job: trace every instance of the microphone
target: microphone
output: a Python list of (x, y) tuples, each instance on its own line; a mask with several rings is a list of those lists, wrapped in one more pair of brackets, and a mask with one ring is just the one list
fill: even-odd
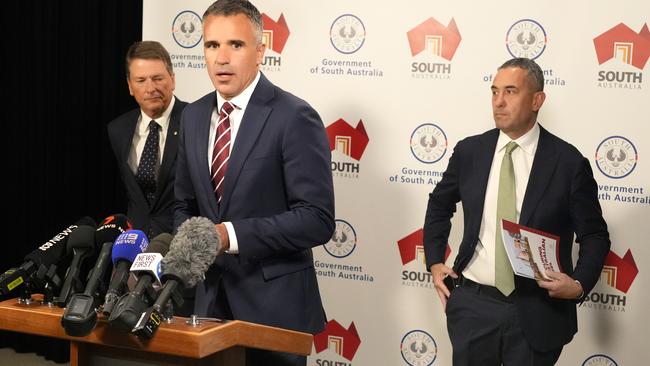
[(113, 245), (112, 259), (115, 270), (112, 276), (105, 298), (103, 312), (105, 316), (109, 316), (120, 297), (124, 292), (129, 274), (129, 269), (135, 257), (147, 248), (149, 242), (147, 237), (141, 230), (131, 230), (120, 234)]
[(162, 279), (165, 283), (155, 303), (147, 311), (143, 312), (132, 332), (139, 337), (149, 339), (153, 337), (163, 319), (162, 310), (170, 298), (178, 305), (182, 304), (182, 297), (180, 291), (185, 287), (192, 287), (205, 278), (205, 273), (215, 260), (217, 253), (221, 248), (222, 244), (213, 222), (203, 217), (192, 217), (179, 226), (177, 233), (171, 242), (169, 251), (162, 261), (163, 271)]
[(131, 225), (126, 216), (119, 214), (107, 217), (97, 229), (95, 233), (95, 239), (97, 244), (101, 245), (101, 250), (95, 265), (91, 271), (84, 292), (82, 293), (73, 294), (65, 310), (61, 320), (62, 325), (67, 335), (74, 336), (85, 336), (89, 334), (95, 326), (97, 321), (97, 316), (96, 309), (99, 305), (99, 299), (104, 297), (97, 289), (104, 283), (107, 270), (111, 262), (111, 251), (113, 246), (113, 242), (120, 234), (129, 229)]
[(160, 285), (161, 263), (163, 256), (168, 252), (170, 244), (172, 240), (172, 235), (164, 233), (155, 237), (149, 244), (145, 252), (138, 254), (131, 267), (130, 271), (136, 275), (138, 279), (133, 291), (126, 294), (121, 297), (115, 306), (108, 320), (111, 325), (116, 328), (127, 333), (131, 331), (136, 324), (140, 316), (153, 301), (156, 296), (153, 284)]
[(25, 282), (37, 271), (43, 266), (46, 269), (42, 272), (47, 272), (49, 267), (63, 261), (67, 257), (66, 247), (70, 234), (80, 226), (97, 226), (91, 217), (84, 217), (62, 231), (27, 255), (23, 264), (18, 267), (12, 268), (4, 272), (0, 277), (0, 295), (4, 295), (8, 294)]
[(72, 261), (66, 273), (65, 278), (58, 297), (54, 297), (54, 303), (60, 307), (65, 307), (70, 297), (73, 293), (80, 292), (83, 285), (80, 278), (81, 267), (84, 261), (94, 253), (95, 249), (95, 227), (84, 225), (79, 227), (71, 233), (67, 245), (68, 249), (73, 253)]

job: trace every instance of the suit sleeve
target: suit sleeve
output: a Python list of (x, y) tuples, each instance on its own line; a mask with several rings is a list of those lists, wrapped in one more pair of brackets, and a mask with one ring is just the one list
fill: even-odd
[(332, 236), (334, 229), (334, 196), (331, 169), (331, 158), (328, 140), (321, 120), (316, 111), (305, 104), (301, 104), (290, 113), (291, 122), (286, 123), (281, 135), (280, 147), (282, 176), (284, 183), (284, 191), (276, 194), (284, 194), (287, 207), (285, 211), (269, 216), (231, 220), (239, 242), (239, 254), (242, 259), (254, 260), (287, 255), (326, 243)]
[(427, 271), (433, 264), (444, 263), (445, 258), (444, 256), (451, 228), (451, 220), (456, 210), (456, 205), (460, 200), (459, 182), (460, 152), (462, 148), (460, 141), (454, 150), (450, 159), (446, 170), (442, 178), (438, 183), (429, 197), (424, 226), (424, 232), (423, 236)]
[(591, 168), (587, 159), (583, 157), (577, 170), (572, 180), (570, 204), (571, 210), (571, 217), (576, 235), (576, 240), (580, 245), (578, 260), (572, 276), (582, 284), (585, 295), (594, 287), (600, 276), (605, 260), (610, 248), (610, 241), (606, 223), (603, 218), (601, 208), (597, 196), (597, 186)]

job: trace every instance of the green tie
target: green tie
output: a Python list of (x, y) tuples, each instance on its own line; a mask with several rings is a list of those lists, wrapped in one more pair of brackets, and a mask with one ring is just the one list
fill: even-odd
[(515, 287), (514, 282), (514, 274), (503, 244), (501, 233), (501, 220), (505, 219), (516, 223), (515, 176), (511, 153), (518, 146), (513, 140), (506, 145), (506, 150), (502, 162), (500, 172), (497, 205), (496, 247), (495, 248), (495, 285), (503, 294), (507, 296), (511, 294)]

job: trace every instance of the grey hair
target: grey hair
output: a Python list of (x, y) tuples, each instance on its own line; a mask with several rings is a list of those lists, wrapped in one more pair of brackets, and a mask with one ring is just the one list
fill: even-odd
[(204, 23), (208, 16), (227, 16), (243, 14), (250, 20), (254, 27), (256, 39), (259, 45), (262, 43), (263, 25), (262, 17), (260, 12), (253, 4), (246, 0), (218, 0), (211, 4), (204, 13), (202, 19)]
[(529, 81), (530, 85), (534, 92), (543, 91), (545, 82), (543, 72), (538, 64), (534, 60), (526, 58), (514, 58), (507, 61), (501, 65), (498, 69), (499, 70), (506, 68), (519, 68), (527, 71), (527, 77)]

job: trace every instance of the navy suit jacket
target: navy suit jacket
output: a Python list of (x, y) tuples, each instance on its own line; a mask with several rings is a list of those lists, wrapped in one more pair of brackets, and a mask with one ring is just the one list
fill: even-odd
[[(610, 244), (608, 232), (597, 197), (597, 187), (588, 160), (573, 146), (553, 135), (540, 126), (540, 136), (522, 206), (519, 223), (523, 225), (558, 235), (560, 239), (560, 262), (565, 272), (581, 283), (586, 295), (598, 281)], [(464, 215), (463, 237), (453, 266), (456, 273), (461, 273), (473, 256), (478, 240), (487, 183), (499, 133), (497, 128), (483, 134), (466, 138), (458, 143), (441, 180), (430, 195), (424, 227), (424, 245), (428, 268), (437, 263), (444, 263), (444, 255), (451, 226), (451, 220), (458, 201), (462, 203)], [(554, 299), (533, 280), (515, 276), (516, 291), (513, 296), (525, 336), (533, 348), (542, 351), (560, 347), (569, 342), (577, 330), (575, 301)], [(574, 233), (580, 248), (577, 264), (574, 269), (571, 252), (574, 240)]]
[(170, 118), (162, 160), (157, 179), (157, 185), (154, 204), (150, 207), (128, 164), (128, 159), (137, 122), (142, 112), (138, 107), (118, 117), (109, 123), (107, 129), (112, 148), (117, 160), (122, 179), (126, 188), (128, 199), (127, 216), (135, 228), (143, 231), (152, 238), (161, 233), (171, 233), (173, 229), (174, 191), (175, 166), (178, 147), (178, 133), (180, 129), (180, 120), (182, 112), (187, 103), (176, 99)]
[(221, 203), (217, 205), (208, 164), (210, 118), (216, 104), (216, 93), (212, 92), (188, 106), (183, 113), (176, 181), (177, 206), (175, 213), (176, 227), (191, 216), (204, 216), (216, 223), (227, 221), (232, 223), (238, 240), (239, 255), (220, 255), (206, 275), (205, 281), (197, 286), (195, 312), (200, 315), (220, 316), (224, 309), (216, 298), (218, 286), (223, 286), (234, 318), (264, 324), (314, 333), (324, 329), (325, 319), (314, 268), (311, 248), (326, 243), (334, 232), (334, 201), (329, 143), (320, 117), (306, 102), (278, 88), (262, 74), (244, 113), (230, 156)]

